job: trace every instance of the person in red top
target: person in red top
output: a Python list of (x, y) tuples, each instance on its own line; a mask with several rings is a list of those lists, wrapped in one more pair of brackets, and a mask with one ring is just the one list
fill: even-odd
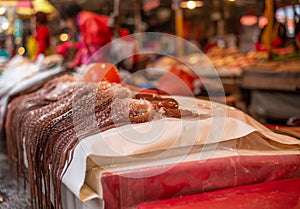
[(37, 43), (37, 50), (34, 57), (34, 60), (36, 60), (37, 56), (40, 54), (48, 55), (49, 53), (48, 48), (49, 50), (50, 44), (50, 32), (49, 28), (47, 24), (47, 16), (45, 13), (41, 12), (37, 12), (35, 15), (35, 22), (36, 26), (35, 30), (34, 37)]
[(112, 40), (113, 32), (112, 28), (108, 25), (109, 17), (86, 11), (83, 11), (81, 7), (74, 3), (70, 2), (63, 5), (61, 9), (61, 16), (65, 23), (68, 28), (75, 34), (79, 34), (80, 36), (79, 41), (81, 41), (83, 46), (77, 53), (74, 59), (70, 64), (70, 67), (73, 67), (90, 62), (91, 57), (95, 58), (96, 56), (97, 61), (102, 61), (104, 55), (101, 53), (96, 53), (100, 48), (107, 44)]

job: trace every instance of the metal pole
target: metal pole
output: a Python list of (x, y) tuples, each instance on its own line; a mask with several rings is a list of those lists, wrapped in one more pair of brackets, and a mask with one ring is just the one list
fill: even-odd
[(176, 35), (181, 38), (177, 39), (177, 56), (179, 57), (183, 56), (184, 52), (184, 48), (183, 41), (182, 39), (184, 38), (183, 27), (183, 13), (181, 8), (180, 7), (180, 0), (173, 0), (173, 8), (175, 12), (175, 23)]
[(114, 0), (113, 15), (112, 14), (113, 22), (113, 37), (116, 38), (114, 39), (119, 38), (119, 12), (120, 4), (120, 0)]
[(137, 41), (137, 49), (139, 52), (142, 47), (143, 40), (142, 35), (143, 34), (139, 34), (142, 32), (141, 29), (142, 20), (141, 15), (141, 9), (140, 0), (135, 0), (134, 9), (134, 16), (135, 27), (134, 29), (136, 34), (137, 32), (137, 36), (135, 37)]
[(115, 16), (118, 16), (119, 14), (119, 10), (120, 6), (119, 8), (120, 2), (120, 0), (114, 0), (114, 7), (113, 12)]

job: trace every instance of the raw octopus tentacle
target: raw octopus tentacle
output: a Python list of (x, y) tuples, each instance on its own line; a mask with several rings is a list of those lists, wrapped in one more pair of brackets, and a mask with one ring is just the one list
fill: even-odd
[(43, 96), (52, 90), (56, 85), (60, 81), (74, 81), (74, 78), (70, 76), (63, 76), (52, 80), (46, 83), (43, 88), (33, 93), (18, 97), (12, 100), (8, 107), (7, 118), (8, 116), (7, 125), (7, 138), (9, 154), (8, 153), (10, 164), (10, 166), (12, 161), (16, 162), (17, 174), (19, 178), (19, 172), (22, 172), (25, 179), (25, 168), (23, 154), (23, 137), (26, 132), (24, 124), (29, 124), (41, 115), (37, 114), (30, 114), (34, 111), (54, 101), (47, 101)]
[[(30, 123), (33, 125), (28, 127), (29, 129), (25, 138), (30, 141), (26, 141), (27, 155), (30, 160), (30, 165), (33, 169), (32, 168), (33, 175), (31, 175), (31, 182), (36, 181), (36, 190), (32, 190), (33, 194), (32, 195), (34, 198), (38, 194), (37, 203), (40, 209), (42, 202), (40, 201), (42, 198), (41, 193), (39, 192), (42, 188), (42, 173), (41, 166), (43, 166), (38, 163), (43, 160), (42, 157), (42, 153), (44, 148), (44, 144), (41, 138), (43, 138), (43, 131), (46, 126), (47, 128), (47, 123), (67, 110), (71, 108), (71, 98), (66, 97), (68, 98), (64, 98), (59, 102), (54, 103), (51, 108), (54, 111), (46, 112), (50, 108), (46, 105), (40, 113), (44, 114), (36, 114), (41, 117), (37, 119), (35, 123)], [(64, 105), (68, 103), (70, 105)]]
[[(18, 155), (21, 153), (20, 150), (23, 147), (19, 147), (18, 140), (19, 142), (19, 135), (20, 119), (23, 114), (27, 112), (26, 108), (26, 102), (34, 100), (39, 96), (35, 93), (27, 95), (19, 97), (18, 97), (12, 100), (8, 107), (7, 116), (7, 120), (6, 124), (7, 128), (7, 138), (8, 156), (8, 160), (11, 167), (12, 160), (13, 162), (14, 160), (17, 169), (19, 168), (20, 168), (19, 163), (22, 163), (22, 156)], [(18, 169), (17, 171), (17, 176), (19, 180), (19, 174)]]
[[(22, 136), (20, 135), (21, 131), (19, 130), (24, 126), (23, 119), (27, 112), (40, 107), (43, 106), (44, 101), (40, 98), (45, 94), (54, 89), (54, 88), (58, 82), (74, 81), (73, 77), (69, 75), (64, 75), (57, 78), (51, 80), (46, 83), (43, 88), (35, 92), (14, 98), (10, 103), (8, 107), (7, 116), (7, 135), (8, 159), (11, 172), (12, 170), (12, 166), (11, 164), (13, 160), (15, 162), (15, 166), (17, 170), (17, 178), (19, 181), (19, 175), (21, 171), (25, 179), (25, 174), (24, 169), (21, 168), (24, 161), (23, 156), (23, 150), (23, 146), (18, 146), (21, 144), (18, 142), (22, 141)], [(14, 147), (16, 149), (10, 149)], [(26, 182), (24, 181), (24, 187)], [(45, 103), (48, 104), (49, 102)]]
[[(62, 209), (61, 198), (61, 179), (72, 161), (75, 148), (79, 142), (87, 137), (115, 127), (121, 126), (132, 123), (141, 123), (153, 120), (155, 114), (161, 110), (163, 111), (162, 117), (193, 117), (198, 116), (188, 111), (179, 109), (178, 103), (173, 98), (162, 98), (157, 96), (138, 94), (134, 95), (130, 90), (117, 84), (101, 83), (97, 84), (93, 83), (77, 83), (68, 87), (65, 91), (61, 92), (57, 98), (51, 97), (51, 90), (54, 90), (60, 80), (53, 80), (45, 85), (43, 89), (30, 95), (13, 101), (11, 109), (9, 113), (13, 118), (7, 122), (10, 124), (9, 137), (11, 140), (10, 145), (18, 150), (10, 149), (11, 160), (16, 157), (18, 161), (18, 166), (25, 168), (23, 164), (23, 139), (25, 139), (26, 156), (28, 161), (29, 178), (32, 203), (33, 209), (42, 207), (43, 187), (45, 188), (44, 193), (46, 201), (45, 209), (51, 209), (51, 202), (50, 197), (52, 192), (54, 196), (54, 209)], [(19, 135), (14, 135), (13, 128), (17, 128), (21, 131)], [(17, 102), (23, 103), (18, 109)], [(54, 191), (51, 191), (51, 179)], [(38, 92), (44, 92), (40, 95)]]

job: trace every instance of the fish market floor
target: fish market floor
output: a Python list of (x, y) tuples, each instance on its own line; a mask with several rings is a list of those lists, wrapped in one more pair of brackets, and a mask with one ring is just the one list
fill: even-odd
[(19, 184), (12, 176), (11, 178), (9, 168), (7, 161), (7, 153), (5, 140), (0, 138), (0, 209), (29, 209), (31, 208), (30, 203), (30, 195), (28, 189), (24, 189), (23, 182), (23, 180), (20, 180)]

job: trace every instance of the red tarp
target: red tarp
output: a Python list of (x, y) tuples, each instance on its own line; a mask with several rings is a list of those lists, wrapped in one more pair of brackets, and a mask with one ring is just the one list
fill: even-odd
[(166, 166), (157, 166), (145, 169), (138, 169), (127, 171), (126, 174), (133, 173), (137, 176), (139, 174), (142, 178), (130, 178), (122, 175), (122, 172), (110, 173), (108, 172), (104, 173), (101, 179), (105, 204), (105, 208), (109, 209), (128, 208), (145, 202), (161, 200), (206, 192), (221, 189), (282, 179), (287, 178), (293, 178), (300, 177), (300, 155), (274, 155), (270, 156), (239, 156), (211, 159), (204, 162), (198, 161), (178, 163), (165, 172), (152, 176), (148, 175), (152, 173), (159, 173), (160, 170), (166, 168)]
[(137, 209), (206, 209), (210, 208), (217, 209), (300, 209), (300, 178), (292, 178), (283, 180), (242, 186), (211, 192), (179, 198), (176, 198), (168, 200), (140, 205)]

